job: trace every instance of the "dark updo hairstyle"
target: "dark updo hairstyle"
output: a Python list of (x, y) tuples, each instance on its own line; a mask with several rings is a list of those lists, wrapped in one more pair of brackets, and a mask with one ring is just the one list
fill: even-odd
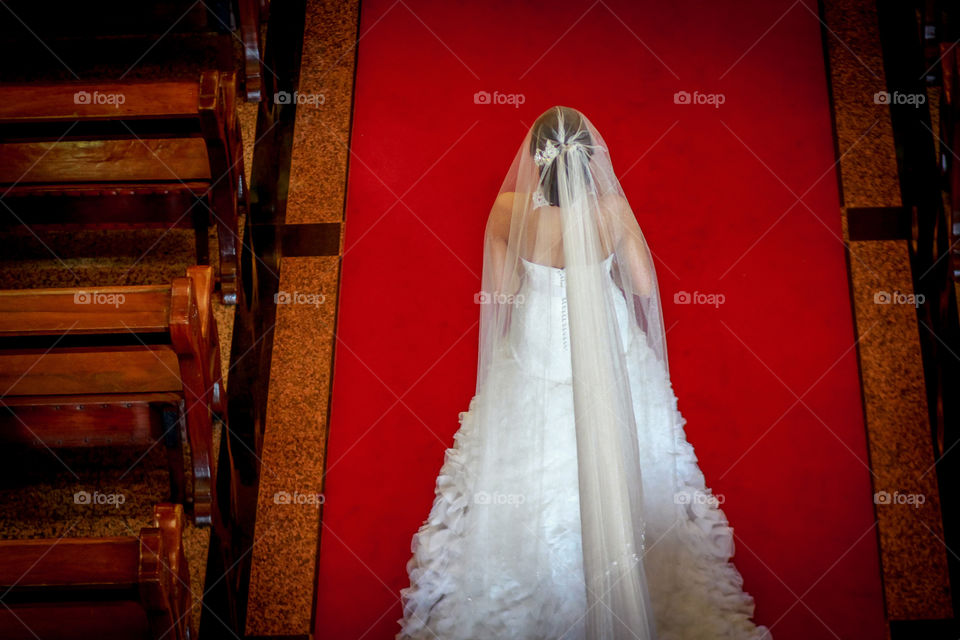
[[(538, 151), (545, 151), (548, 140), (561, 147), (561, 154), (566, 152), (564, 145), (576, 142), (585, 145), (588, 157), (593, 155), (592, 145), (593, 141), (580, 112), (569, 107), (555, 106), (546, 111), (535, 122), (531, 130), (530, 153), (535, 157)], [(539, 168), (543, 194), (551, 206), (559, 206), (559, 182), (557, 174), (559, 163), (553, 161)], [(592, 178), (588, 169), (584, 167), (586, 184), (592, 184)]]

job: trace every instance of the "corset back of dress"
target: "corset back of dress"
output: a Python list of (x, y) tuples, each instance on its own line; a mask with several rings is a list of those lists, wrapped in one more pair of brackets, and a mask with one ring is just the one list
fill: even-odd
[[(553, 382), (570, 383), (572, 373), (569, 326), (567, 312), (566, 273), (564, 269), (528, 261), (521, 258), (523, 265), (523, 281), (512, 309), (509, 344), (513, 355), (527, 372)], [(611, 276), (608, 280), (616, 315), (622, 350), (626, 351), (630, 345), (631, 333), (626, 305), (622, 291), (618, 288)], [(608, 275), (612, 269), (614, 253), (602, 263)]]

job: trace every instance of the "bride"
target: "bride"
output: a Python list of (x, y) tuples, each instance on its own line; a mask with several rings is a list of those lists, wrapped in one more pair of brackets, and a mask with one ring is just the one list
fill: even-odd
[(751, 622), (754, 604), (731, 560), (734, 534), (698, 467), (670, 384), (661, 308), (654, 267), (641, 232), (612, 168), (608, 149), (592, 124), (577, 110), (557, 106), (540, 115), (528, 133), (506, 177), (487, 222), (481, 294), (481, 332), (476, 393), (445, 456), (429, 517), (413, 538), (409, 588), (402, 589), (403, 617), (398, 638), (453, 640), (770, 639), (768, 630)]

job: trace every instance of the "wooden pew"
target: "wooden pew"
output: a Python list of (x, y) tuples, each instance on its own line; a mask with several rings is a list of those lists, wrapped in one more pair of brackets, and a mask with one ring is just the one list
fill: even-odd
[(142, 528), (138, 537), (73, 538), (0, 541), (0, 589), (5, 607), (0, 607), (0, 636), (6, 640), (85, 640), (90, 639), (115, 640), (141, 638), (184, 640), (190, 639), (191, 603), (189, 572), (182, 545), (183, 511), (180, 505), (160, 504), (155, 507), (153, 526)]
[[(159, 440), (167, 447), (171, 468), (172, 500), (185, 502), (198, 524), (210, 524), (213, 506), (212, 418), (225, 419), (218, 336), (211, 308), (212, 270), (210, 266), (194, 266), (170, 285), (0, 291), (0, 441), (48, 448), (97, 446), (152, 445)], [(189, 450), (189, 467), (184, 469), (184, 448)]]
[[(88, 0), (82, 3), (38, 0), (4, 0), (5, 10), (0, 25), (0, 39), (7, 41), (25, 40), (29, 45), (41, 41), (62, 56), (78, 41), (136, 41), (136, 51), (142, 52), (166, 41), (177, 39), (181, 44), (187, 38), (199, 39), (207, 44), (207, 54), (217, 59), (224, 69), (242, 70), (243, 92), (248, 101), (261, 101), (263, 87), (261, 24), (267, 21), (268, 0), (237, 0), (198, 2), (194, 0), (172, 0), (131, 2), (127, 0)], [(68, 53), (63, 63), (74, 68), (74, 60)], [(239, 58), (234, 54), (237, 41), (242, 44)], [(128, 64), (144, 56), (135, 53)]]
[(960, 144), (960, 53), (954, 43), (942, 42), (940, 46), (940, 59), (943, 89), (940, 106), (939, 129), (940, 144), (948, 150), (940, 154), (945, 160), (946, 170), (945, 177), (950, 195), (945, 204), (947, 208), (947, 219), (945, 225), (949, 272), (955, 282), (960, 282), (960, 163), (953, 155), (953, 150), (958, 149)]
[(207, 71), (196, 81), (135, 81), (114, 83), (0, 84), (0, 195), (0, 225), (8, 227), (46, 225), (87, 228), (194, 227), (198, 262), (208, 263), (207, 230), (211, 215), (218, 231), (220, 292), (224, 303), (236, 303), (238, 284), (238, 216), (246, 207), (242, 147), (236, 109), (234, 74)]

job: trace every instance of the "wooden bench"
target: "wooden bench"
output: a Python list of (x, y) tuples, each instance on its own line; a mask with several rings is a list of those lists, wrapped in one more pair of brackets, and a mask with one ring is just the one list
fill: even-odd
[(238, 215), (247, 207), (240, 128), (237, 118), (234, 74), (207, 71), (196, 81), (136, 81), (104, 84), (84, 83), (0, 85), (0, 195), (0, 225), (7, 227), (46, 225), (87, 228), (194, 227), (198, 262), (208, 263), (207, 232), (211, 214), (218, 230), (220, 291), (224, 303), (236, 303), (238, 280)]
[[(174, 0), (130, 2), (126, 0), (94, 0), (80, 3), (37, 0), (3, 0), (7, 8), (0, 24), (0, 37), (9, 40), (41, 41), (62, 56), (64, 41), (79, 40), (134, 40), (140, 54), (167, 40), (183, 43), (184, 38), (198, 38), (208, 45), (204, 53), (224, 64), (225, 69), (235, 68), (243, 70), (243, 91), (248, 101), (261, 101), (263, 89), (263, 74), (262, 69), (263, 45), (260, 28), (268, 13), (268, 0), (219, 0), (215, 2), (198, 2), (194, 0)], [(126, 66), (146, 56), (135, 53)], [(68, 54), (63, 64), (73, 67), (73, 61)], [(212, 43), (210, 37), (218, 37), (222, 42)], [(241, 51), (239, 60), (234, 52), (238, 47)]]
[(954, 43), (942, 42), (940, 46), (940, 59), (943, 88), (939, 121), (941, 145), (947, 149), (947, 153), (940, 151), (946, 162), (946, 181), (950, 194), (946, 204), (948, 208), (945, 229), (949, 273), (955, 282), (960, 282), (960, 162), (955, 158), (953, 150), (960, 144), (960, 54)]
[(180, 505), (160, 504), (155, 507), (153, 526), (142, 528), (138, 537), (72, 538), (0, 541), (0, 592), (5, 606), (0, 608), (0, 636), (6, 640), (84, 640), (96, 638), (105, 640), (143, 638), (186, 640), (191, 636), (191, 597), (189, 572), (182, 545), (183, 511)]
[[(65, 289), (7, 290), (0, 293), (0, 441), (53, 449), (67, 447), (152, 445), (160, 441), (166, 445), (171, 467), (172, 499), (190, 506), (195, 523), (210, 524), (213, 504), (212, 418), (225, 418), (218, 336), (211, 308), (212, 270), (209, 266), (194, 266), (170, 285)], [(189, 464), (183, 463), (186, 448)]]

